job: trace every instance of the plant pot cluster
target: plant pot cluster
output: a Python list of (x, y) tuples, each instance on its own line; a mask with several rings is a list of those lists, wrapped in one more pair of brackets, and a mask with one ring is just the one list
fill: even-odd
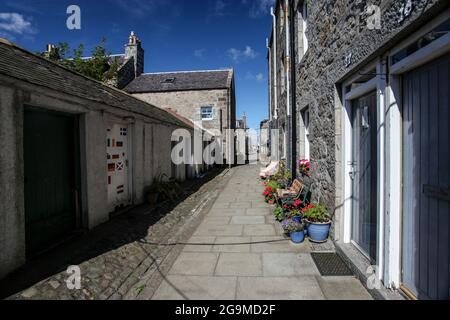
[(179, 185), (176, 180), (169, 178), (166, 174), (161, 174), (156, 177), (153, 181), (152, 185), (146, 188), (145, 192), (147, 203), (151, 205), (155, 205), (159, 203), (167, 200), (174, 201), (182, 191)]
[[(263, 195), (267, 203), (275, 205), (274, 214), (276, 220), (280, 222), (287, 235), (289, 235), (293, 243), (302, 243), (308, 236), (310, 241), (319, 243), (327, 241), (331, 224), (331, 218), (326, 207), (321, 203), (314, 204), (307, 201), (303, 202), (298, 199), (291, 199), (288, 197), (281, 199), (277, 198), (277, 190), (282, 189), (289, 185), (285, 178), (292, 176), (281, 165), (279, 172), (275, 175), (262, 181), (265, 188)], [(299, 161), (299, 172), (310, 175), (310, 166), (309, 161), (303, 160)], [(283, 185), (280, 181), (281, 180), (287, 184)]]

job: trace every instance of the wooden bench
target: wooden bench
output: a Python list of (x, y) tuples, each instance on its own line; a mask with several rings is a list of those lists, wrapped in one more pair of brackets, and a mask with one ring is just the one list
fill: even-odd
[(296, 179), (293, 183), (291, 187), (286, 189), (278, 189), (277, 192), (279, 197), (282, 198), (288, 195), (290, 196), (294, 196), (302, 193), (305, 187), (304, 186), (300, 181)]
[(278, 189), (277, 192), (278, 199), (281, 204), (283, 204), (287, 201), (291, 201), (300, 200), (304, 203), (309, 203), (311, 198), (311, 193), (309, 189), (302, 183), (299, 180), (295, 179), (291, 187), (287, 189)]

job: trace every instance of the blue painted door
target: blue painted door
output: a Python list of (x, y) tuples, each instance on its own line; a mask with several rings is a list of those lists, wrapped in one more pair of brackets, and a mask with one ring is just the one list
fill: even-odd
[(377, 227), (378, 223), (377, 212), (377, 118), (376, 108), (377, 102), (376, 92), (372, 92), (353, 101), (353, 170), (352, 223), (352, 240), (358, 247), (372, 262), (376, 262), (377, 254)]
[(403, 285), (419, 299), (449, 299), (449, 252), (450, 184), (450, 162), (449, 151), (450, 147), (449, 76), (450, 53), (436, 60), (412, 71), (403, 76), (403, 222), (403, 257), (402, 261)]

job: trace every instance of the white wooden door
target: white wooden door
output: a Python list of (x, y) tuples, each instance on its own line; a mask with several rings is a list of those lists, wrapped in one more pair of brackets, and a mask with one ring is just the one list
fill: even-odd
[(130, 204), (129, 181), (129, 142), (128, 138), (129, 134), (129, 129), (127, 125), (119, 124), (109, 124), (107, 127), (107, 150), (108, 190), (108, 201), (109, 207), (113, 210)]

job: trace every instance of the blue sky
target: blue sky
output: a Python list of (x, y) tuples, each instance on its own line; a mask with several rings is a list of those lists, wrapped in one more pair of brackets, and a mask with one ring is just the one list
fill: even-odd
[[(145, 72), (181, 71), (202, 69), (219, 69), (233, 67), (236, 73), (237, 113), (239, 118), (245, 110), (249, 119), (249, 125), (254, 128), (259, 127), (259, 122), (267, 116), (267, 81), (266, 40), (271, 28), (271, 18), (269, 12), (273, 0), (106, 0), (97, 1), (76, 0), (2, 0), (0, 4), (0, 37), (6, 37), (32, 52), (43, 51), (47, 43), (68, 42), (73, 49), (81, 43), (85, 45), (86, 51), (85, 55), (89, 55), (93, 47), (100, 42), (103, 36), (107, 39), (106, 47), (112, 53), (123, 53), (123, 45), (127, 42), (130, 31), (134, 31), (142, 41), (145, 52)], [(66, 8), (73, 3), (81, 8), (81, 30), (68, 30), (66, 26), (67, 15)]]

